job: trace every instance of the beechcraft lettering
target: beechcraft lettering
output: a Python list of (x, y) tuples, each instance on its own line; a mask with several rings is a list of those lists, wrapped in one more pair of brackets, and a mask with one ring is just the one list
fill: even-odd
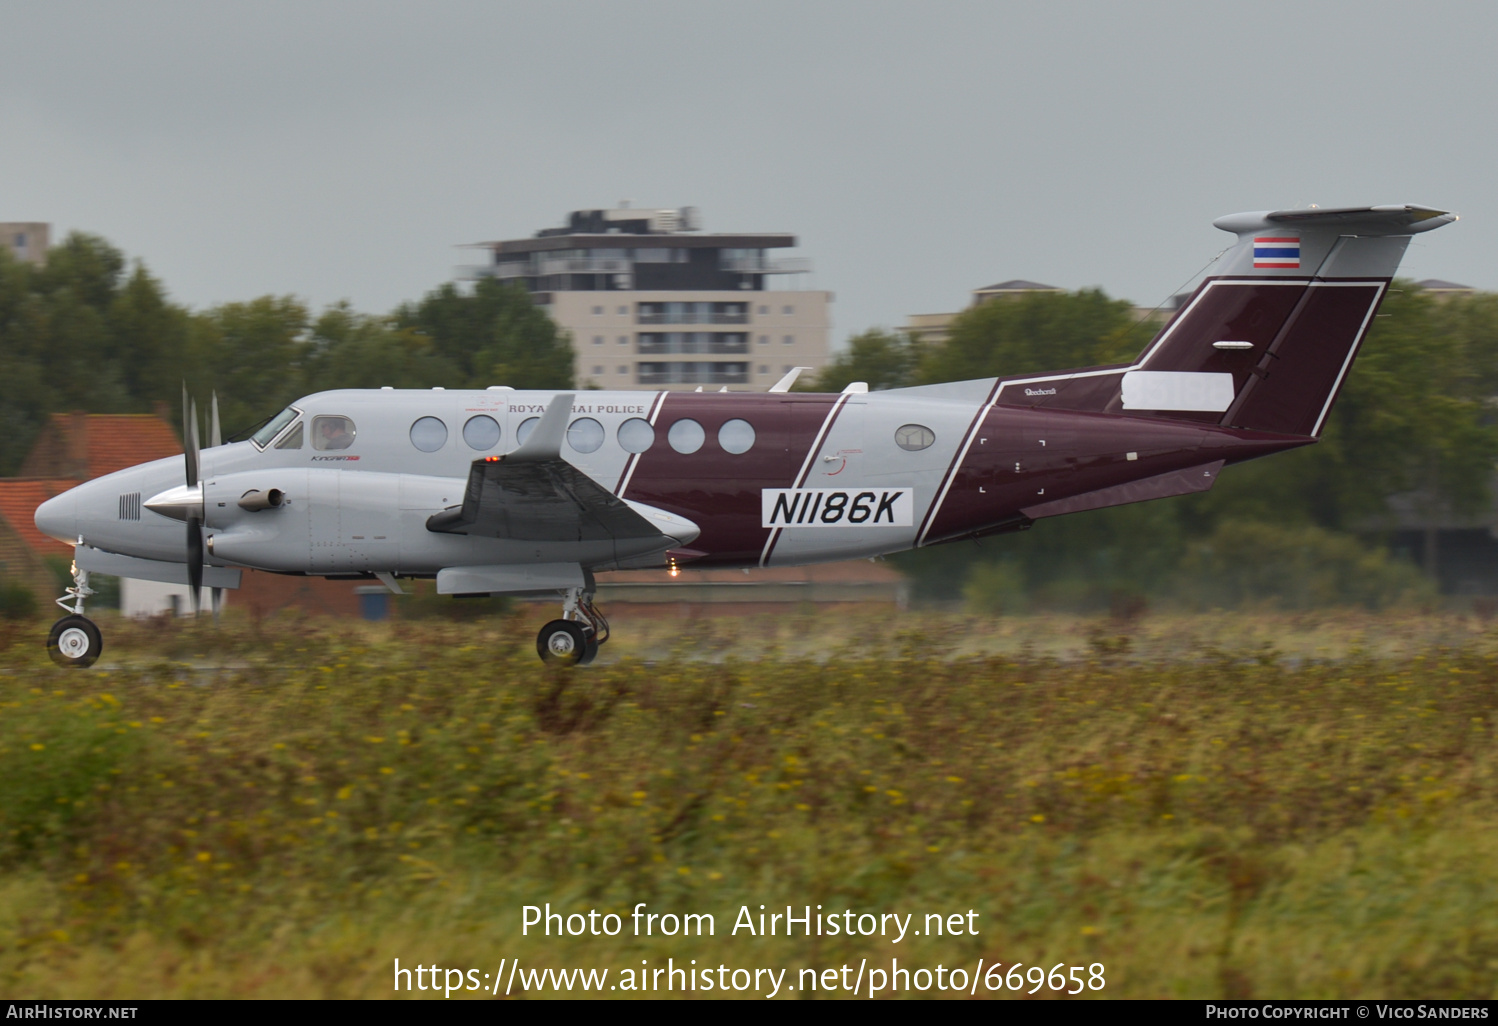
[[(869, 556), (1023, 529), (1045, 518), (1209, 489), (1225, 466), (1315, 443), (1412, 236), (1452, 222), (1456, 216), (1424, 206), (1256, 211), (1214, 221), (1237, 239), (1133, 363), (872, 391), (857, 381), (838, 394), (789, 392), (796, 369), (766, 392), (518, 392), (498, 383), (485, 390), (335, 390), (305, 396), (235, 439), (221, 441), (215, 404), (206, 446), (200, 446), (197, 410), (184, 395), (183, 454), (91, 479), (39, 506), (36, 527), (74, 548), (73, 582), (47, 643), (55, 662), (83, 668), (98, 659), (103, 639), (84, 611), (90, 572), (187, 585), (196, 610), (200, 591), (238, 588), (244, 570), (376, 581), (401, 594), (401, 580), (430, 579), (442, 595), (555, 594), (563, 614), (540, 629), (536, 650), (548, 662), (585, 665), (610, 635), (595, 601), (595, 572), (695, 568), (774, 568)], [(1149, 226), (1112, 223), (1100, 229), (1126, 238)]]
[(913, 523), (913, 489), (766, 489), (762, 491), (762, 524), (763, 528), (873, 526), (910, 527)]

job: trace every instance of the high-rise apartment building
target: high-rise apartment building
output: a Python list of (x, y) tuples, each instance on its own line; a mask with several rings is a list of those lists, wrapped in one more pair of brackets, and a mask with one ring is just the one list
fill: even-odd
[(490, 277), (523, 285), (573, 339), (577, 385), (605, 388), (675, 389), (705, 387), (762, 391), (795, 365), (819, 369), (828, 362), (830, 292), (798, 289), (781, 283), (799, 281), (812, 270), (808, 259), (770, 256), (771, 251), (796, 246), (795, 236), (786, 233), (702, 234), (696, 211), (622, 208), (571, 212), (565, 227), (541, 230), (532, 238), (478, 244), (492, 253), (490, 263), (463, 269), (467, 278)]

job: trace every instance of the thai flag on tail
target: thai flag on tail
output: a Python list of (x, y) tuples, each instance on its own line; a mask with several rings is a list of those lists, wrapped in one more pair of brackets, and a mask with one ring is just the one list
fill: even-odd
[(1254, 237), (1254, 268), (1296, 269), (1300, 268), (1300, 238), (1296, 236)]

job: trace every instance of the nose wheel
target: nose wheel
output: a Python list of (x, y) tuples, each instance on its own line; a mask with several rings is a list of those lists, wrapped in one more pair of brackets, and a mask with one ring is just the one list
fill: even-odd
[(590, 664), (597, 656), (600, 645), (607, 641), (610, 635), (609, 623), (593, 602), (594, 584), (591, 573), (587, 573), (585, 587), (569, 589), (564, 603), (563, 618), (548, 622), (540, 631), (537, 638), (537, 652), (544, 663), (562, 666), (578, 666)]
[(47, 641), (49, 656), (59, 666), (83, 668), (90, 666), (97, 660), (102, 650), (102, 636), (97, 626), (83, 614), (85, 600), (96, 592), (88, 586), (89, 571), (79, 569), (75, 561), (71, 568), (74, 584), (56, 603), (71, 614), (57, 621), (51, 628)]
[(89, 619), (81, 615), (69, 615), (57, 621), (49, 633), (47, 644), (49, 654), (56, 665), (83, 668), (94, 664), (102, 650), (102, 638), (98, 627)]

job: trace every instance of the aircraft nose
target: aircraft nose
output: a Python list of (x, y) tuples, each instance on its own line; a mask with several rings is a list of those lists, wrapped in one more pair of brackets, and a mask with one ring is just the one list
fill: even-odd
[(72, 489), (46, 501), (39, 506), (34, 515), (34, 521), (37, 528), (45, 534), (69, 545), (75, 544), (79, 534), (78, 525), (76, 489)]

